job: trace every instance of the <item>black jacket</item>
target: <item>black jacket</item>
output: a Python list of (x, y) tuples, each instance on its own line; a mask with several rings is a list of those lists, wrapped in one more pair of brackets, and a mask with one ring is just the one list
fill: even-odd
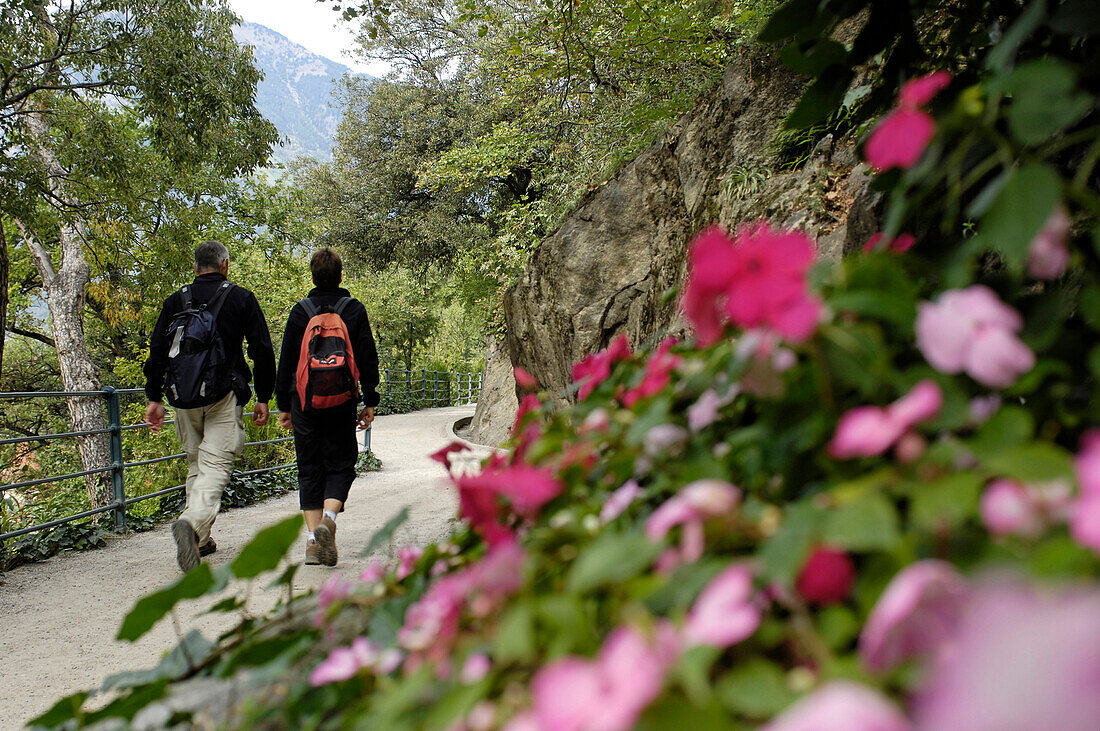
[[(248, 385), (253, 377), (245, 358), (242, 346), (245, 337), (248, 342), (248, 355), (255, 367), (255, 385), (258, 402), (268, 402), (272, 396), (275, 380), (275, 358), (269, 330), (263, 313), (253, 293), (237, 284), (228, 292), (217, 319), (217, 328), (228, 357), (236, 373), (234, 389), (242, 406), (251, 399), (251, 391)], [(157, 402), (162, 401), (169, 346), (167, 329), (175, 315), (183, 309), (185, 301), (181, 292), (177, 291), (165, 300), (159, 317), (150, 339), (150, 354), (144, 366), (147, 400)], [(192, 304), (197, 306), (209, 301), (226, 277), (218, 272), (199, 274), (191, 284)]]
[[(362, 397), (364, 406), (377, 406), (380, 398), (377, 389), (379, 382), (379, 361), (376, 347), (365, 307), (354, 298), (344, 311), (342, 317), (347, 327), (356, 364), (359, 371)], [(275, 394), (279, 410), (290, 412), (291, 399), (296, 387), (295, 379), (302, 341), (309, 318), (301, 303), (297, 303), (290, 311), (283, 338), (275, 389)], [(334, 306), (341, 297), (350, 297), (350, 292), (344, 288), (326, 289), (316, 287), (306, 296), (320, 306)]]

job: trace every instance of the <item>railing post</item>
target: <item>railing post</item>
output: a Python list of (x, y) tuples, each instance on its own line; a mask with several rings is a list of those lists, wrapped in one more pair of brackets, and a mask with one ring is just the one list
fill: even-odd
[(432, 406), (438, 406), (439, 394), (439, 371), (433, 371), (433, 393)]
[(421, 381), (419, 405), (423, 407), (423, 403), (426, 399), (426, 370), (422, 368), (421, 371)]
[(116, 529), (121, 531), (126, 529), (124, 470), (122, 452), (122, 440), (120, 406), (118, 392), (113, 388), (108, 386), (104, 389), (107, 405), (109, 428), (109, 437), (112, 466), (111, 474), (114, 500), (119, 504), (114, 511)]
[(480, 392), (482, 388), (482, 372), (477, 373), (477, 384), (476, 388), (480, 401)]

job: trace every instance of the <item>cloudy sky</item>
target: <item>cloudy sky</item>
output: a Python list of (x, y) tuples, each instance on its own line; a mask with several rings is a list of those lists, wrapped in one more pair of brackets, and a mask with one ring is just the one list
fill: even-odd
[(383, 76), (390, 70), (386, 64), (365, 61), (352, 56), (350, 52), (355, 48), (353, 25), (343, 20), (339, 14), (331, 10), (331, 5), (310, 0), (229, 0), (229, 4), (235, 12), (246, 20), (266, 26), (313, 52), (346, 65), (357, 71), (364, 72), (377, 76)]

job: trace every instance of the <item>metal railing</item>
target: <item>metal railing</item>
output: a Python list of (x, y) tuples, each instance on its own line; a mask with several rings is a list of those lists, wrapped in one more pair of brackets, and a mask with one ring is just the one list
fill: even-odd
[(388, 369), (382, 369), (379, 390), (383, 406), (387, 405), (387, 397), (397, 397), (404, 396), (414, 402), (420, 408), (439, 406), (468, 405), (477, 402), (482, 386), (482, 373), (441, 371), (422, 369)]
[[(0, 446), (49, 441), (107, 434), (110, 446), (110, 464), (104, 467), (0, 485), (0, 498), (6, 492), (110, 472), (111, 477), (112, 499), (110, 503), (74, 514), (0, 534), (0, 542), (5, 540), (113, 511), (115, 525), (118, 530), (125, 530), (127, 508), (140, 502), (165, 496), (185, 489), (185, 483), (168, 487), (143, 495), (126, 497), (126, 470), (184, 458), (184, 452), (130, 462), (124, 461), (122, 439), (125, 434), (146, 428), (144, 423), (122, 425), (120, 399), (124, 396), (144, 393), (143, 389), (118, 389), (107, 387), (99, 391), (0, 392), (0, 401), (14, 401), (39, 398), (59, 398), (100, 397), (104, 399), (108, 426), (102, 429), (25, 436), (0, 439)], [(295, 461), (234, 474), (245, 476), (277, 471), (296, 466)], [(245, 442), (245, 448), (293, 441), (293, 435), (273, 439)], [(163, 426), (171, 426), (175, 421), (166, 419)]]

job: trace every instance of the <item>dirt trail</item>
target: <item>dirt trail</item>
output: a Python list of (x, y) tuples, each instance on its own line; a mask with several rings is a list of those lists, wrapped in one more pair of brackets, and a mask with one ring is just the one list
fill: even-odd
[[(17, 729), (68, 694), (98, 687), (106, 677), (117, 672), (150, 668), (177, 642), (176, 630), (166, 618), (134, 644), (114, 640), (122, 619), (140, 597), (178, 578), (173, 540), (166, 524), (153, 531), (112, 539), (104, 549), (55, 557), (45, 562), (23, 566), (5, 574), (0, 589), (0, 729)], [(443, 483), (444, 471), (426, 456), (455, 438), (451, 428), (455, 421), (474, 414), (473, 405), (426, 410), (409, 414), (378, 417), (372, 431), (372, 447), (383, 463), (383, 470), (356, 479), (345, 512), (339, 517), (337, 540), (341, 560), (335, 569), (303, 565), (295, 579), (295, 592), (304, 592), (320, 586), (336, 570), (351, 578), (361, 573), (369, 560), (359, 556), (373, 532), (406, 505), (410, 506), (410, 519), (399, 531), (393, 545), (422, 545), (443, 538), (456, 511), (456, 497)], [(220, 515), (212, 531), (220, 550), (207, 559), (213, 569), (230, 562), (259, 529), (298, 511), (297, 491), (283, 497)], [(208, 598), (182, 604), (179, 613), (182, 632), (195, 628), (211, 639), (238, 622), (239, 615), (204, 614), (215, 601)], [(248, 606), (254, 613), (268, 610), (277, 600), (276, 592), (263, 590), (271, 578), (262, 576), (253, 586)], [(305, 541), (291, 549), (290, 559), (301, 562)], [(490, 450), (477, 446), (473, 455), (485, 456)]]

